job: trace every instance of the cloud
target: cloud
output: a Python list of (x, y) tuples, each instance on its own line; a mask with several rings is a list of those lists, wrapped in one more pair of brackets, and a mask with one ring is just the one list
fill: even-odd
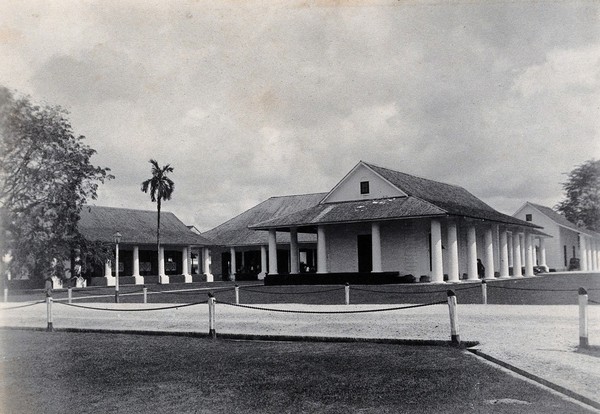
[(461, 185), (502, 211), (513, 213), (525, 200), (554, 203), (561, 195), (562, 174), (588, 158), (599, 157), (600, 47), (599, 3), (592, 2), (468, 2), (464, 3), (414, 2), (355, 2), (352, 7), (282, 2), (233, 4), (226, 2), (37, 2), (32, 0), (0, 4), (0, 53), (10, 58), (0, 69), (0, 82), (32, 94), (34, 98), (68, 107), (74, 128), (98, 151), (94, 162), (111, 167), (117, 178), (101, 188), (98, 204), (138, 208), (155, 208), (138, 186), (149, 174), (148, 158), (175, 166), (176, 193), (164, 207), (204, 231), (273, 195), (328, 191), (361, 159), (416, 175)]

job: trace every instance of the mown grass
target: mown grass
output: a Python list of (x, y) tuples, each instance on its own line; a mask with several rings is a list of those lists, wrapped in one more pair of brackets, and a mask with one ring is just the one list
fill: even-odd
[(522, 413), (585, 413), (585, 409), (501, 371), (458, 349), (357, 343), (291, 343), (230, 341), (166, 336), (144, 336), (116, 334), (53, 333), (5, 330), (0, 332), (2, 354), (0, 392), (0, 407), (4, 413), (103, 413), (116, 412), (139, 413), (351, 413)]

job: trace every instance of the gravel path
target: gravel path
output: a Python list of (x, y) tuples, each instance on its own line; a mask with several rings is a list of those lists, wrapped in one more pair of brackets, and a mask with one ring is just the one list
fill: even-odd
[[(600, 402), (600, 352), (584, 353), (576, 352), (579, 338), (578, 327), (578, 307), (574, 305), (458, 305), (458, 315), (461, 340), (480, 341), (479, 349), (494, 357), (594, 400)], [(450, 334), (448, 308), (445, 304), (420, 308), (373, 313), (326, 315), (270, 312), (235, 307), (216, 303), (216, 333), (315, 336), (449, 340)], [(145, 312), (127, 312), (127, 309), (154, 308), (164, 305), (150, 304), (85, 304), (93, 306), (120, 310), (113, 312), (80, 309), (55, 303), (53, 307), (54, 328), (77, 328), (208, 333), (208, 308), (206, 304), (169, 310)], [(6, 309), (19, 303), (0, 304), (0, 327), (46, 327), (46, 306), (42, 304), (18, 309)], [(272, 304), (264, 306), (272, 309), (340, 311), (389, 308), (391, 305), (327, 305)], [(589, 306), (589, 336), (591, 345), (600, 346), (600, 306)]]

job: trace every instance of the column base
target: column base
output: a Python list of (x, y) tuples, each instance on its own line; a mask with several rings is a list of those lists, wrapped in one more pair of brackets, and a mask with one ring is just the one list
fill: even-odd
[(214, 281), (214, 277), (213, 274), (208, 273), (210, 274), (205, 274), (206, 280), (206, 282), (212, 282)]
[(138, 276), (133, 276), (134, 280), (134, 284), (137, 285), (143, 285), (144, 283), (144, 277), (142, 276), (136, 275)]
[(169, 276), (163, 275), (159, 275), (158, 283), (161, 284), (169, 284)]
[(258, 280), (264, 280), (266, 275), (266, 273), (264, 272), (260, 272), (257, 277), (258, 277)]
[(184, 274), (183, 277), (184, 275), (184, 283), (192, 283), (192, 275), (188, 274)]
[(115, 286), (116, 284), (116, 277), (110, 276), (106, 276), (102, 278), (106, 281), (106, 286)]

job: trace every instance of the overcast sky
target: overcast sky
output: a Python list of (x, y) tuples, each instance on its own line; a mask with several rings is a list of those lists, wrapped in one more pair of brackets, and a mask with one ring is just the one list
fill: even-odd
[(96, 205), (148, 209), (156, 209), (139, 184), (150, 176), (149, 158), (174, 166), (175, 194), (163, 207), (204, 232), (271, 196), (328, 191), (360, 160), (423, 177), (462, 186), (501, 212), (511, 214), (527, 200), (551, 206), (561, 199), (564, 174), (590, 158), (600, 158), (600, 2), (596, 1), (378, 1), (286, 1), (282, 2), (152, 1), (1, 0), (0, 4), (0, 84), (44, 102), (68, 108), (75, 133), (85, 135), (88, 144), (98, 151), (93, 164), (110, 167), (116, 179), (101, 187)]

